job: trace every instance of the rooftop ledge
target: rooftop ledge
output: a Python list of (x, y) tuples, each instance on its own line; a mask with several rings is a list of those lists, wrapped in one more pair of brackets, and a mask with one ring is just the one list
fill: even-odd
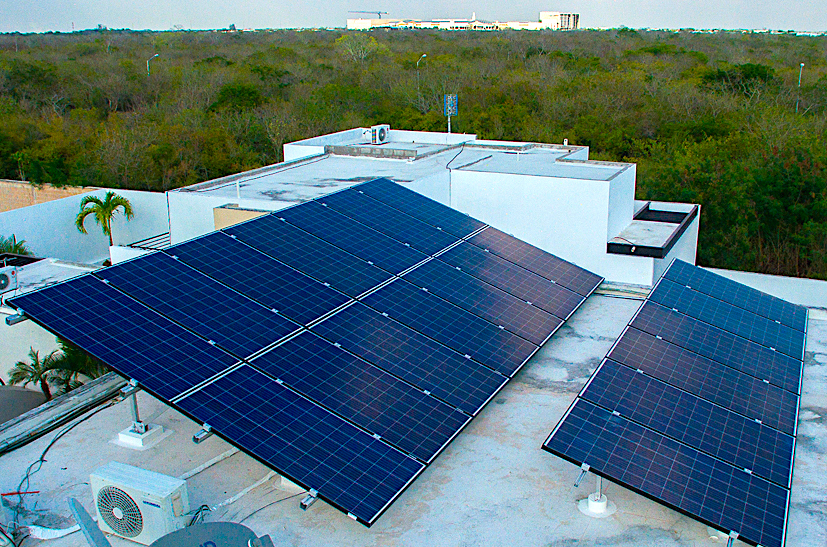
[(696, 205), (692, 205), (690, 210), (686, 211), (655, 209), (652, 202), (648, 202), (635, 213), (631, 223), (616, 236), (609, 240), (607, 244), (607, 252), (613, 254), (631, 255), (658, 258), (665, 258), (698, 214), (700, 208)]

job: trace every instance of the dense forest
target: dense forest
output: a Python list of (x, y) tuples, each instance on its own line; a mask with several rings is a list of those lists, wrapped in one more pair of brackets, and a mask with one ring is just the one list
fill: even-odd
[(454, 131), (476, 133), (482, 138), (570, 143), (591, 146), (591, 158), (638, 163), (638, 198), (701, 203), (700, 264), (827, 279), (827, 36), (736, 32), (638, 31), (624, 28), (606, 31), (551, 32), (323, 31), (212, 32), (142, 32), (99, 30), (68, 34), (0, 35), (0, 177), (56, 184), (164, 190), (280, 161), (282, 143), (348, 128), (386, 122), (399, 129), (444, 130), (442, 94), (459, 93), (460, 114), (453, 119)]

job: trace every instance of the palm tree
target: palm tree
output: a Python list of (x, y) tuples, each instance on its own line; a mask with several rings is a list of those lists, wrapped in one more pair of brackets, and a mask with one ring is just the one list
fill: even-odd
[(111, 230), (111, 222), (118, 208), (122, 208), (124, 214), (129, 221), (133, 216), (133, 210), (129, 200), (111, 191), (108, 191), (105, 195), (103, 200), (95, 196), (87, 196), (82, 199), (80, 205), (80, 210), (76, 218), (75, 224), (80, 232), (86, 234), (87, 232), (84, 226), (85, 217), (93, 213), (96, 223), (100, 225), (103, 233), (109, 237), (110, 246), (114, 245)]
[(53, 362), (54, 373), (49, 379), (59, 387), (60, 394), (65, 394), (83, 384), (81, 377), (92, 379), (98, 378), (108, 371), (108, 367), (100, 361), (64, 339), (58, 338), (60, 349)]
[(30, 255), (32, 254), (25, 244), (25, 240), (16, 241), (16, 236), (13, 234), (7, 238), (0, 235), (0, 253), (8, 253), (22, 255)]
[(9, 371), (9, 381), (10, 385), (14, 385), (22, 383), (24, 387), (30, 383), (39, 383), (41, 389), (47, 401), (52, 398), (49, 382), (54, 373), (54, 366), (56, 358), (57, 350), (53, 351), (47, 355), (41, 360), (39, 356), (39, 352), (30, 347), (29, 358), (31, 362), (19, 361), (15, 364), (14, 368)]

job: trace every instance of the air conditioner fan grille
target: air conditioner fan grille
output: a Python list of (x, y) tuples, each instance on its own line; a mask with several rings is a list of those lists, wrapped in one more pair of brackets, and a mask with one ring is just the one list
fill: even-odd
[(105, 486), (98, 492), (97, 501), (98, 509), (101, 516), (110, 527), (119, 535), (130, 538), (138, 536), (143, 528), (143, 519), (140, 511), (134, 500), (122, 490), (112, 486)]

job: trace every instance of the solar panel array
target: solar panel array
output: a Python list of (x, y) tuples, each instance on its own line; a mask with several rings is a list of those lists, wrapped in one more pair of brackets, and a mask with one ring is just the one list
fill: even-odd
[(675, 259), (544, 444), (544, 449), (653, 499), (757, 546), (782, 547), (785, 539), (795, 445), (807, 321), (807, 309), (770, 296), (684, 262)]
[(600, 283), (603, 279), (386, 179), (379, 179), (217, 232), (11, 300), (24, 314), (94, 355), (240, 448), (368, 526), (380, 515), (508, 381)]

